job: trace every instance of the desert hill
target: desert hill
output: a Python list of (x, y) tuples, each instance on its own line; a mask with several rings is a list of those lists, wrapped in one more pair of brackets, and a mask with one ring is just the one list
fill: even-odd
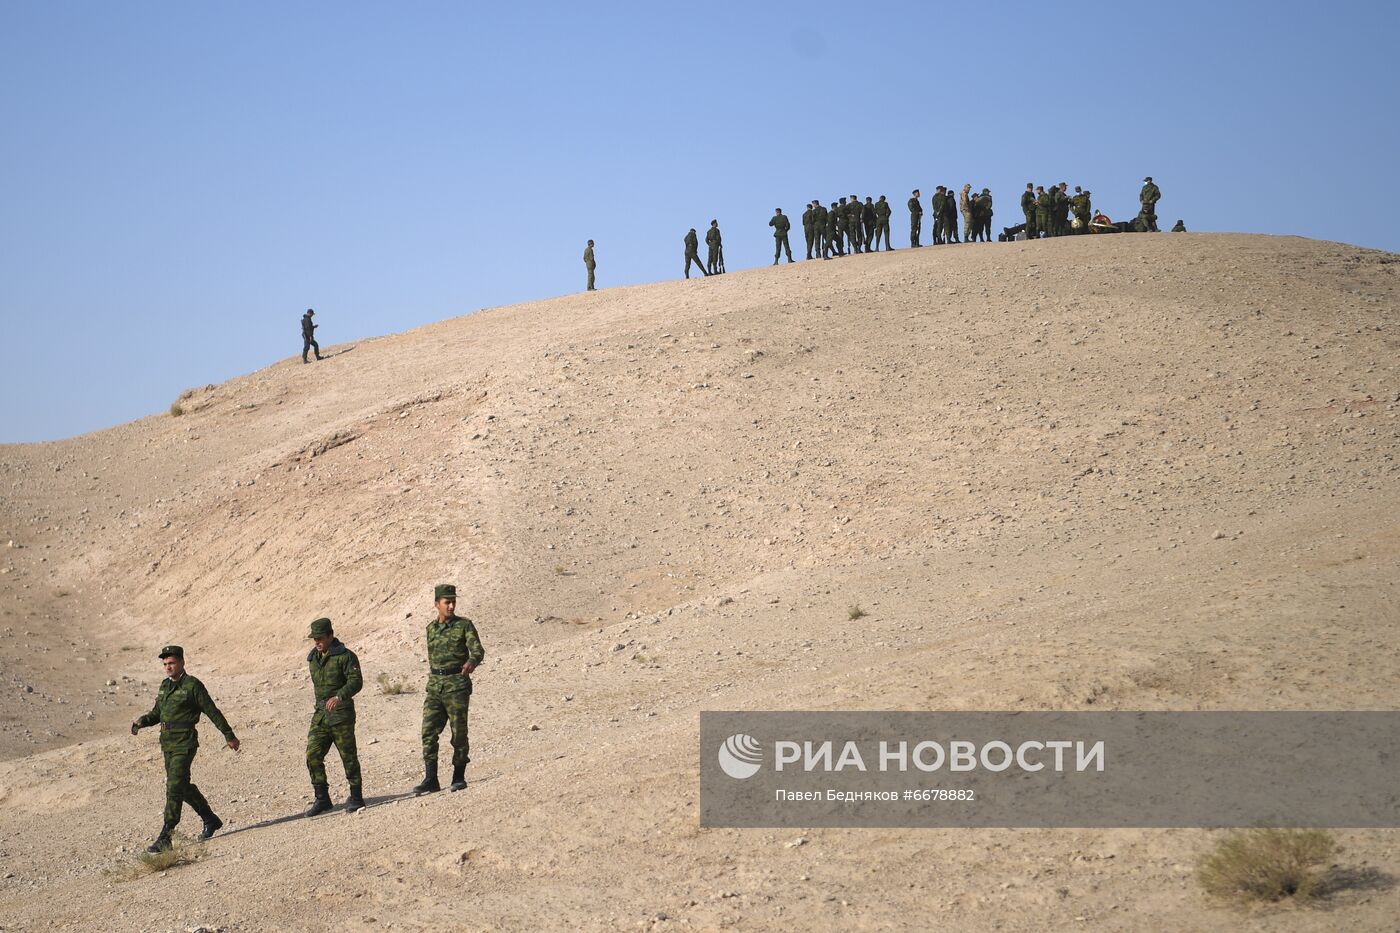
[[(222, 929), (861, 928), (1385, 928), (1400, 911), (1397, 887), (1339, 892), (1327, 911), (1240, 916), (1209, 905), (1190, 880), (1189, 861), (1211, 838), (1205, 831), (818, 831), (803, 835), (698, 829), (695, 731), (699, 709), (1394, 708), (1400, 678), (1399, 256), (1337, 244), (1257, 236), (1183, 234), (928, 248), (586, 293), (474, 314), (340, 348), (312, 366), (291, 358), (237, 380), (191, 390), (167, 413), (63, 442), (1, 448), (0, 581), (0, 929)], [(422, 631), (438, 581), (455, 581), (488, 649), (473, 701), (473, 784), (466, 793), (388, 802), (357, 815), (271, 823), (305, 806), (306, 623), (329, 614), (372, 680), (381, 672), (422, 686)], [(158, 830), (162, 782), (155, 736), (122, 731), (155, 695), (158, 646), (180, 642), (246, 743), (237, 757), (206, 735), (194, 776), (229, 825), (200, 863), (148, 880), (115, 884), (101, 872)], [(419, 695), (382, 696), (370, 682), (359, 709), (367, 795), (389, 799), (416, 781)], [(1400, 876), (1394, 832), (1346, 833), (1347, 858)]]

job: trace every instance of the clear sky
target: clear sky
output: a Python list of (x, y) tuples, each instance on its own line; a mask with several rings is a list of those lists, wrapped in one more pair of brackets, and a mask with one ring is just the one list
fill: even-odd
[(472, 310), (581, 290), (585, 240), (596, 239), (599, 287), (681, 277), (684, 232), (720, 219), (730, 270), (770, 262), (772, 207), (797, 215), (809, 199), (886, 194), (895, 204), (895, 246), (906, 245), (908, 191), (970, 182), (996, 195), (995, 230), (1018, 221), (1017, 199), (1026, 182), (1082, 184), (1114, 219), (1131, 219), (1145, 173), (1162, 187), (1162, 228), (1183, 217), (1191, 230), (1296, 234), (1400, 251), (1391, 174), (1398, 166), (1400, 2), (1022, 2), (785, 3), (147, 2), (0, 0), (0, 443), (66, 437), (164, 410), (184, 388), (223, 380), (300, 352), (299, 315), (314, 306), (325, 344), (398, 331)]

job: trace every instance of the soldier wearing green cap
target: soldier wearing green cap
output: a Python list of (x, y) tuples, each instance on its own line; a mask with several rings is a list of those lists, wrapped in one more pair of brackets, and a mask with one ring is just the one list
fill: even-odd
[(162, 830), (147, 851), (154, 853), (171, 847), (171, 835), (181, 819), (183, 803), (189, 803), (204, 823), (200, 839), (209, 839), (223, 824), (191, 778), (191, 766), (198, 749), (197, 722), (201, 714), (206, 715), (224, 737), (229, 748), (237, 752), (240, 746), (239, 741), (202, 682), (185, 671), (183, 648), (177, 645), (162, 647), (158, 656), (167, 675), (160, 685), (153, 709), (132, 722), (131, 735), (136, 735), (141, 728), (160, 724), (160, 742), (166, 774), (166, 800)]
[(421, 732), (425, 773), (424, 781), (412, 788), (415, 794), (432, 793), (441, 789), (438, 779), (438, 753), (439, 737), (445, 725), (450, 725), (453, 768), (451, 791), (457, 791), (466, 788), (465, 769), (469, 761), (468, 712), (472, 687), (471, 674), (484, 659), (484, 650), (473, 621), (455, 615), (456, 591), (453, 584), (438, 584), (434, 591), (436, 619), (428, 624), (426, 637), (430, 674), (425, 692)]
[(357, 656), (335, 637), (331, 619), (319, 618), (311, 623), (308, 636), (315, 642), (307, 657), (314, 694), (314, 709), (307, 738), (306, 760), (315, 799), (305, 816), (312, 817), (332, 809), (324, 761), (326, 753), (333, 744), (338, 750), (349, 787), (349, 794), (344, 807), (345, 812), (352, 813), (364, 808), (361, 777), (355, 737), (355, 711), (353, 698), (364, 685)]

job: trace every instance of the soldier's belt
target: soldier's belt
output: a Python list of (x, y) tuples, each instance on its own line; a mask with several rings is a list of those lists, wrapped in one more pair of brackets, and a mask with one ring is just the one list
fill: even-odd
[(183, 730), (194, 729), (197, 724), (195, 721), (190, 721), (186, 722), (165, 722), (161, 723), (161, 731), (176, 730)]
[(460, 665), (455, 667), (441, 668), (430, 668), (430, 673), (436, 675), (449, 675), (460, 674), (462, 673)]

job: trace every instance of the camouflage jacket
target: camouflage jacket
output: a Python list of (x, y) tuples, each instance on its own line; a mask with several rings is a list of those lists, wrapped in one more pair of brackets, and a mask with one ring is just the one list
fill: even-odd
[(478, 666), (484, 658), (484, 650), (473, 622), (466, 618), (453, 615), (445, 622), (439, 623), (435, 620), (428, 624), (426, 636), (429, 667), (436, 670), (459, 669), (468, 662)]
[(915, 197), (911, 197), (908, 203), (908, 207), (911, 214), (917, 216), (923, 214), (923, 209), (920, 200)]
[(811, 231), (814, 224), (814, 214), (813, 209), (809, 207), (802, 215), (802, 224), (805, 231)]
[(583, 261), (587, 268), (594, 268), (595, 266), (594, 252), (593, 247), (586, 247), (583, 256)]
[(353, 713), (353, 696), (361, 690), (363, 681), (357, 656), (336, 638), (323, 656), (313, 647), (307, 657), (313, 687), (316, 709), (323, 709), (326, 701), (332, 697), (339, 697), (340, 703), (334, 713)]
[(686, 235), (684, 239), (685, 251), (687, 255), (697, 254), (698, 250), (698, 236), (692, 228)]
[(877, 218), (881, 221), (888, 220), (891, 214), (891, 208), (889, 204), (886, 200), (882, 199), (874, 204), (873, 208)]
[(706, 244), (712, 247), (716, 247), (722, 245), (722, 239), (720, 231), (718, 227), (710, 227), (707, 232), (706, 237)]
[(1140, 194), (1140, 202), (1143, 207), (1151, 208), (1160, 199), (1161, 195), (1160, 189), (1153, 183), (1148, 183), (1144, 185)]
[(768, 224), (775, 229), (774, 237), (780, 237), (786, 235), (790, 229), (791, 225), (786, 215), (779, 214), (775, 214)]
[(826, 208), (819, 205), (813, 209), (814, 229), (820, 232), (825, 230), (828, 225), (828, 212)]
[(933, 214), (937, 217), (941, 216), (945, 213), (946, 195), (941, 193), (935, 193), (932, 198), (932, 206)]
[(201, 681), (185, 672), (176, 682), (166, 677), (160, 685), (155, 703), (150, 712), (139, 717), (135, 723), (138, 729), (161, 724), (164, 730), (194, 730), (201, 713), (208, 716), (209, 720), (223, 735), (226, 741), (235, 740), (234, 732)]
[(301, 319), (301, 327), (303, 337), (308, 339), (312, 338), (313, 333), (317, 326), (309, 315), (303, 315)]
[(1032, 190), (1027, 190), (1022, 194), (1020, 203), (1023, 212), (1029, 212), (1034, 211), (1036, 204), (1036, 197)]

